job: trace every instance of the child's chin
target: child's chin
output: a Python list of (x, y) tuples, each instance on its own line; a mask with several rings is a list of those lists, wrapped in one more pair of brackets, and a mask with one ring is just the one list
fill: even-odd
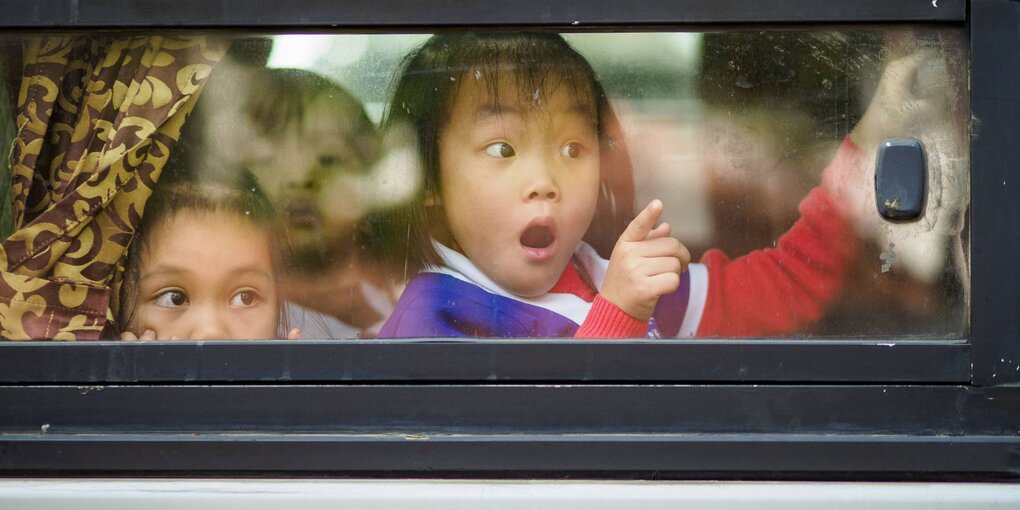
[(503, 285), (507, 290), (518, 297), (527, 298), (537, 298), (547, 293), (556, 283), (556, 277), (551, 279), (535, 282), (519, 282), (514, 285)]

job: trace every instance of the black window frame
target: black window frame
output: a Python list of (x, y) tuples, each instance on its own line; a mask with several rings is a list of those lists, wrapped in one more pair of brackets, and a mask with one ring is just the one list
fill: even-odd
[(0, 476), (40, 474), (190, 475), (256, 474), (378, 476), (832, 479), (1002, 479), (1020, 475), (1020, 301), (1020, 273), (1010, 262), (1020, 260), (1020, 243), (1007, 234), (1020, 228), (1020, 202), (1008, 195), (1020, 168), (1015, 120), (1020, 118), (1020, 2), (1013, 0), (938, 0), (932, 3), (879, 0), (794, 0), (780, 3), (745, 0), (639, 0), (630, 2), (379, 0), (364, 2), (237, 0), (42, 0), (34, 3), (0, 0), (0, 34), (105, 30), (286, 30), (427, 31), (448, 27), (531, 28), (570, 31), (593, 29), (718, 29), (775, 26), (802, 27), (917, 23), (964, 28), (970, 44), (971, 169), (971, 326), (967, 339), (589, 341), (543, 340), (300, 341), (141, 343), (105, 342), (78, 343), (24, 342), (0, 346)]

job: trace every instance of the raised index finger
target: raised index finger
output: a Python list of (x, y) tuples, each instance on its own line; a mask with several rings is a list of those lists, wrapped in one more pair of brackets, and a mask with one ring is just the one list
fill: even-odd
[(620, 238), (621, 241), (635, 242), (645, 240), (649, 233), (654, 228), (656, 223), (661, 215), (663, 210), (663, 205), (660, 200), (654, 199), (632, 220)]

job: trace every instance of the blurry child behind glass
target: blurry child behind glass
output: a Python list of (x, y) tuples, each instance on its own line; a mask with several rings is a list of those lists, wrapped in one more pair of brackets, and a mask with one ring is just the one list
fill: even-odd
[[(243, 166), (255, 174), (278, 210), (291, 255), (282, 266), (287, 276), (282, 292), (293, 323), (302, 327), (306, 337), (342, 338), (363, 335), (363, 331), (385, 318), (397, 296), (387, 268), (361, 250), (365, 214), (410, 194), (416, 184), (405, 175), (393, 175), (399, 166), (380, 164), (382, 144), (360, 101), (338, 84), (309, 70), (264, 68), (269, 41), (243, 38), (217, 67), (182, 135), (179, 151), (194, 167), (209, 168)], [(394, 190), (393, 183), (403, 183), (408, 191)]]

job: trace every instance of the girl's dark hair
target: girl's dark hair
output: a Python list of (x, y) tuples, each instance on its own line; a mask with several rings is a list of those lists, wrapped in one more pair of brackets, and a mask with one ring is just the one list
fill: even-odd
[[(238, 73), (212, 74), (202, 96), (183, 128), (180, 139), (173, 150), (182, 162), (181, 166), (202, 164), (203, 156), (215, 155), (218, 149), (206, 139), (206, 131), (211, 118), (219, 113), (208, 109), (223, 94), (243, 94), (242, 113), (252, 123), (258, 134), (267, 138), (280, 137), (292, 125), (301, 126), (311, 104), (322, 97), (344, 109), (344, 118), (336, 124), (346, 126), (335, 135), (347, 139), (360, 160), (368, 167), (378, 156), (380, 145), (375, 126), (368, 116), (363, 104), (349, 91), (338, 83), (316, 73), (302, 69), (249, 67), (247, 72)], [(232, 62), (232, 65), (248, 65), (246, 61)], [(244, 39), (234, 43), (235, 47)]]
[[(171, 156), (155, 189), (146, 203), (140, 223), (129, 246), (124, 276), (121, 287), (117, 319), (117, 324), (122, 331), (128, 328), (132, 321), (138, 304), (138, 285), (140, 277), (141, 258), (150, 245), (152, 233), (172, 218), (174, 214), (184, 211), (201, 211), (227, 214), (242, 218), (270, 234), (272, 264), (278, 279), (285, 254), (285, 243), (274, 206), (252, 173), (242, 168), (229, 168), (206, 172), (197, 172), (182, 164), (182, 158)], [(282, 332), (287, 330), (285, 309), (281, 300), (279, 324)]]
[(336, 136), (348, 137), (352, 148), (367, 167), (376, 157), (379, 147), (375, 125), (369, 119), (362, 103), (343, 86), (319, 74), (301, 69), (260, 68), (253, 77), (259, 83), (249, 91), (243, 108), (261, 134), (272, 137), (281, 135), (290, 124), (300, 124), (308, 113), (307, 108), (317, 99), (327, 97), (332, 104), (341, 106), (345, 113), (342, 124), (347, 127), (346, 132), (337, 132)]
[(387, 249), (378, 251), (409, 258), (405, 260), (410, 276), (423, 266), (440, 264), (431, 239), (446, 229), (447, 222), (442, 208), (429, 206), (427, 197), (440, 197), (439, 158), (439, 138), (448, 121), (462, 82), (467, 80), (484, 82), (492, 97), (498, 96), (500, 79), (515, 86), (520, 103), (540, 105), (535, 91), (546, 93), (562, 86), (585, 103), (592, 104), (593, 121), (600, 137), (602, 185), (595, 217), (586, 240), (606, 257), (633, 213), (633, 191), (630, 162), (619, 134), (619, 127), (602, 86), (590, 64), (557, 33), (495, 32), (490, 33), (440, 33), (404, 58), (383, 122), (383, 132), (392, 139), (394, 133), (407, 131), (414, 136), (423, 180), (422, 188), (412, 200), (398, 209), (372, 218), (373, 237), (391, 245)]

